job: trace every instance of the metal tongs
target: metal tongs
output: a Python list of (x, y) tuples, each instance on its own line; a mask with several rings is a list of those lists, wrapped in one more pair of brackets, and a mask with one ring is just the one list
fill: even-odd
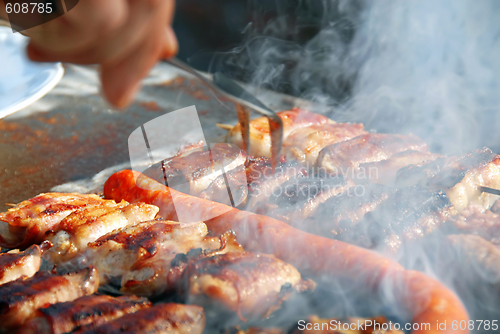
[(177, 59), (174, 58), (167, 61), (168, 63), (189, 73), (196, 77), (208, 88), (218, 95), (222, 96), (236, 105), (238, 119), (240, 124), (243, 143), (243, 148), (248, 154), (250, 147), (250, 134), (249, 130), (250, 116), (250, 110), (253, 110), (268, 118), (270, 130), (271, 142), (271, 161), (273, 172), (278, 162), (282, 144), (283, 130), (281, 118), (272, 110), (251, 94), (244, 89), (234, 81), (221, 73), (217, 72), (213, 74), (213, 82), (208, 79), (192, 67)]

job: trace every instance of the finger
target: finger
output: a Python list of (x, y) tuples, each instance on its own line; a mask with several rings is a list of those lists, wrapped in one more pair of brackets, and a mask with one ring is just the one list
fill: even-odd
[(161, 58), (167, 59), (171, 58), (177, 54), (178, 50), (178, 44), (177, 39), (173, 30), (169, 25), (165, 30), (164, 36), (163, 49), (162, 48)]
[(163, 50), (162, 40), (163, 36), (162, 29), (151, 35), (131, 54), (123, 60), (117, 63), (103, 64), (101, 68), (101, 77), (103, 90), (104, 94), (110, 103), (120, 108), (127, 106), (132, 100), (136, 92), (140, 86), (140, 80), (146, 76), (151, 68), (156, 64)]
[(26, 30), (27, 35), (31, 37), (31, 44), (36, 46), (41, 51), (48, 54), (63, 55), (66, 53), (76, 53), (89, 48), (98, 41), (104, 41), (111, 36), (124, 25), (129, 14), (128, 8), (126, 0), (85, 0), (79, 2), (77, 6), (69, 12), (58, 18), (36, 27)]

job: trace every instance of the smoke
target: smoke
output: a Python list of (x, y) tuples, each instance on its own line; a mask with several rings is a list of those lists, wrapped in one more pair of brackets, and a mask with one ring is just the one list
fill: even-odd
[[(270, 9), (257, 0), (251, 0), (248, 7), (255, 12), (254, 22), (243, 31), (248, 36), (245, 45), (214, 58), (213, 67), (255, 86), (284, 92), (315, 102), (315, 111), (323, 113), (340, 122), (362, 122), (368, 130), (389, 133), (416, 134), (429, 144), (430, 150), (435, 153), (456, 154), (487, 146), (500, 154), (500, 17), (500, 2), (495, 0), (404, 0), (353, 1), (349, 0), (297, 1), (277, 0), (273, 2), (276, 14), (272, 19), (261, 20)], [(409, 267), (421, 270), (460, 290), (472, 315), (481, 318), (481, 312), (495, 305), (477, 296), (488, 296), (488, 289), (466, 290), (478, 282), (468, 278), (462, 283), (455, 275), (463, 275), (466, 271), (464, 263), (454, 252), (442, 232), (437, 231), (432, 238), (424, 243), (416, 241), (402, 247), (399, 261)]]
[(317, 1), (275, 1), (276, 17), (264, 22), (260, 18), (270, 9), (254, 0), (249, 3), (256, 17), (252, 25), (244, 31), (248, 36), (246, 45), (215, 58), (214, 66), (240, 79), (257, 86), (285, 92), (316, 102), (319, 110), (339, 121), (363, 122), (367, 128), (381, 132), (413, 133), (422, 137), (436, 153), (456, 153), (484, 146), (500, 151), (500, 133), (496, 130), (500, 124), (500, 3), (494, 0), (476, 1), (472, 0), (372, 1), (331, 0)]

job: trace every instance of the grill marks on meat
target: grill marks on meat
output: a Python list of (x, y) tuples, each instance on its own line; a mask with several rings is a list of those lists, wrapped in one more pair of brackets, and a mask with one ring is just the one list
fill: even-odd
[[(104, 202), (99, 196), (95, 195), (69, 194), (57, 193), (41, 194), (29, 200), (20, 203), (6, 212), (0, 214), (0, 246), (7, 248), (25, 248), (34, 243), (39, 243), (45, 240), (45, 235), (47, 231), (57, 228), (57, 225), (66, 217), (75, 211), (82, 208), (100, 205)], [(104, 201), (107, 203), (114, 203), (114, 201)]]
[(95, 268), (90, 267), (71, 274), (63, 275), (57, 275), (46, 272), (38, 272), (32, 278), (23, 277), (0, 286), (0, 321), (2, 324), (0, 331), (8, 331), (21, 325), (34, 316), (36, 310), (41, 307), (51, 304), (59, 302), (71, 301), (83, 296), (96, 292), (99, 284), (98, 276)]
[(47, 240), (51, 242), (53, 246), (43, 256), (55, 264), (60, 264), (71, 259), (85, 251), (88, 243), (96, 240), (100, 237), (116, 229), (127, 226), (134, 225), (142, 221), (154, 219), (159, 210), (156, 206), (140, 203), (129, 204), (128, 202), (124, 201), (117, 203), (113, 201), (102, 201), (101, 205), (97, 205), (80, 209), (74, 212), (62, 220), (56, 229), (47, 235)]
[(205, 317), (203, 309), (199, 306), (169, 303), (165, 304), (158, 304), (152, 307), (140, 310), (134, 313), (124, 316), (92, 329), (83, 328), (74, 332), (81, 334), (103, 334), (126, 333), (132, 334), (141, 333), (172, 334), (202, 334), (205, 324)]
[(351, 177), (358, 173), (361, 164), (385, 160), (397, 153), (410, 150), (417, 151), (427, 151), (428, 148), (426, 144), (418, 138), (412, 135), (408, 136), (388, 134), (381, 134), (371, 133), (356, 137), (350, 140), (341, 142), (327, 147), (322, 150), (318, 158), (318, 166), (325, 169), (329, 173), (342, 173)]
[(184, 273), (184, 286), (187, 302), (209, 307), (217, 307), (222, 306), (229, 311), (235, 312), (242, 320), (248, 317), (265, 317), (278, 308), (282, 302), (294, 292), (300, 292), (314, 287), (314, 283), (302, 279), (300, 273), (292, 266), (270, 255), (245, 252), (230, 252), (228, 253), (201, 259), (188, 265)]
[(22, 276), (31, 277), (39, 270), (41, 262), (41, 251), (39, 245), (33, 245), (21, 253), (17, 250), (0, 254), (0, 285), (17, 279)]
[(100, 325), (123, 316), (126, 316), (139, 310), (150, 307), (153, 304), (146, 299), (133, 296), (123, 296), (116, 298), (105, 295), (91, 295), (82, 297), (70, 302), (57, 303), (37, 310), (34, 318), (27, 322), (18, 332), (25, 334), (57, 334), (68, 333), (79, 328), (87, 330), (90, 330)]
[(298, 129), (291, 133), (283, 143), (283, 147), (287, 157), (296, 160), (304, 165), (311, 167), (316, 166), (317, 159), (320, 152), (324, 147), (353, 138), (366, 133), (362, 124), (351, 124), (345, 123), (339, 124), (323, 123), (325, 124), (313, 125)]
[(242, 248), (233, 242), (234, 237), (226, 235), (220, 238), (207, 236), (207, 226), (203, 223), (199, 223), (183, 226), (179, 223), (168, 221), (149, 221), (131, 227), (123, 228), (107, 235), (90, 244), (89, 243), (88, 260), (96, 266), (103, 282), (107, 282), (113, 278), (121, 280), (121, 292), (129, 294), (135, 294), (147, 296), (155, 296), (175, 288), (177, 278), (180, 274), (178, 267), (171, 271), (171, 263), (178, 255), (187, 253), (191, 250), (195, 249), (222, 253), (231, 250), (235, 251)]
[(217, 143), (209, 150), (203, 150), (198, 148), (187, 151), (154, 165), (144, 172), (145, 175), (154, 179), (163, 184), (167, 183), (167, 185), (185, 193), (196, 195), (207, 188), (214, 180), (225, 172), (244, 166), (245, 158), (242, 151), (234, 145), (225, 143)]
[[(296, 108), (294, 109), (277, 113), (277, 115), (281, 118), (283, 126), (283, 141), (285, 141), (290, 134), (298, 129), (321, 124), (335, 123), (327, 117)], [(270, 149), (271, 147), (270, 131), (267, 117), (260, 117), (250, 121), (250, 150), (249, 154), (253, 156), (271, 158), (271, 153)], [(228, 142), (234, 144), (243, 149), (243, 141), (241, 135), (241, 127), (239, 123), (231, 129), (231, 130), (228, 134)]]

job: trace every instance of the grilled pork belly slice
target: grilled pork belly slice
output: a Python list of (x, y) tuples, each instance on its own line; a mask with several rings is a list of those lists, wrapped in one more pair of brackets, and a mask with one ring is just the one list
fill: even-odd
[(367, 163), (385, 160), (398, 153), (409, 150), (418, 151), (427, 151), (427, 145), (417, 137), (412, 135), (406, 136), (402, 135), (369, 133), (326, 147), (322, 150), (318, 158), (318, 166), (326, 170), (327, 173), (341, 173), (353, 178), (357, 178), (358, 173), (366, 174), (366, 171), (360, 171), (360, 165)]
[(212, 146), (210, 150), (204, 150), (197, 147), (194, 149), (186, 151), (171, 158), (154, 165), (146, 170), (144, 174), (149, 177), (154, 179), (163, 184), (167, 183), (169, 187), (171, 187), (188, 194), (195, 195), (206, 189), (214, 180), (224, 172), (226, 172), (245, 165), (245, 157), (242, 151), (235, 145), (224, 143), (218, 143)]
[(249, 317), (265, 317), (278, 308), (282, 302), (294, 292), (300, 292), (314, 287), (314, 283), (310, 281), (304, 281), (296, 268), (270, 255), (245, 252), (228, 253), (200, 259), (189, 264), (184, 272), (183, 289), (188, 303), (196, 304), (219, 310), (220, 306), (229, 311), (235, 312), (242, 319)]
[(301, 227), (304, 220), (308, 217), (314, 214), (320, 205), (336, 195), (347, 192), (348, 189), (354, 186), (354, 183), (343, 175), (332, 175), (323, 177), (315, 176), (303, 178), (297, 178), (290, 180), (279, 187), (278, 191), (273, 191), (272, 196), (265, 202), (265, 206), (261, 208), (257, 212), (266, 214), (272, 216), (296, 226)]
[(422, 152), (410, 150), (401, 152), (394, 155), (388, 159), (376, 162), (364, 163), (359, 165), (360, 170), (366, 171), (366, 176), (361, 178), (357, 178), (354, 180), (358, 183), (372, 182), (382, 184), (392, 184), (396, 181), (397, 173), (401, 168), (411, 165), (414, 166), (421, 166), (435, 160), (440, 157), (440, 155), (427, 152)]
[(6, 212), (0, 214), (0, 246), (7, 248), (25, 248), (35, 243), (40, 243), (45, 240), (45, 236), (46, 232), (55, 228), (62, 220), (73, 212), (81, 208), (101, 205), (104, 203), (114, 203), (114, 201), (104, 201), (96, 195), (69, 194), (57, 193), (45, 193), (20, 203)]
[(433, 162), (420, 166), (409, 166), (400, 170), (398, 173), (396, 183), (399, 186), (406, 186), (418, 184), (422, 186), (445, 191), (450, 200), (460, 213), (470, 204), (479, 204), (487, 209), (498, 199), (497, 195), (481, 192), (478, 187), (483, 186), (498, 189), (500, 188), (500, 157), (492, 152), (490, 149), (485, 148), (480, 150), (475, 150), (467, 154), (445, 158), (438, 158)]
[(118, 203), (107, 201), (103, 201), (101, 205), (92, 206), (75, 211), (60, 222), (56, 229), (47, 235), (47, 240), (51, 242), (53, 246), (43, 256), (53, 263), (60, 264), (72, 259), (86, 250), (88, 243), (96, 240), (100, 237), (110, 232), (119, 228), (134, 225), (140, 222), (153, 219), (159, 211), (159, 207), (143, 203), (138, 203), (130, 204), (125, 201)]
[(41, 251), (39, 245), (34, 245), (23, 251), (15, 250), (5, 253), (0, 254), (0, 285), (17, 279), (22, 276), (31, 277), (39, 270), (41, 262)]
[(96, 269), (93, 266), (70, 274), (62, 275), (57, 275), (46, 272), (38, 272), (31, 278), (23, 277), (0, 286), (0, 322), (2, 325), (0, 331), (9, 332), (13, 329), (18, 327), (34, 316), (37, 309), (47, 305), (62, 302), (71, 301), (83, 296), (95, 293), (99, 285), (99, 281)]
[(351, 188), (340, 194), (332, 197), (320, 204), (315, 212), (298, 227), (312, 233), (334, 237), (351, 229), (364, 218), (365, 214), (374, 210), (382, 203), (388, 199), (390, 195), (394, 190), (378, 184), (363, 186), (358, 186)]
[(361, 222), (337, 235), (338, 239), (368, 248), (377, 248), (394, 253), (398, 250), (402, 242), (419, 238), (432, 232), (439, 226), (458, 213), (444, 192), (431, 190), (431, 189), (415, 186), (399, 189), (394, 192), (374, 210), (366, 214)]
[(133, 296), (123, 296), (116, 298), (105, 295), (92, 295), (82, 297), (70, 302), (57, 303), (37, 310), (34, 318), (27, 322), (17, 333), (22, 334), (59, 334), (72, 332), (74, 330), (85, 326), (85, 330), (90, 330), (100, 325), (123, 316), (127, 316), (132, 313), (145, 308), (151, 307), (153, 304), (146, 299)]
[[(281, 118), (283, 126), (283, 140), (285, 141), (291, 133), (298, 129), (320, 124), (335, 123), (335, 122), (322, 115), (317, 114), (296, 108), (289, 111), (283, 111), (276, 114)], [(271, 157), (270, 146), (271, 148), (270, 130), (267, 117), (260, 117), (250, 121), (249, 129), (250, 135), (250, 149), (249, 154), (256, 157)], [(236, 145), (241, 148), (243, 148), (243, 141), (241, 135), (241, 129), (240, 124), (238, 124), (232, 128), (228, 135), (228, 142)]]
[(489, 210), (485, 210), (483, 206), (476, 204), (468, 206), (460, 215), (451, 219), (455, 227), (462, 233), (476, 235), (480, 236), (486, 240), (500, 247), (500, 213)]
[(230, 249), (234, 251), (242, 247), (235, 245), (233, 235), (224, 235), (220, 238), (207, 236), (208, 232), (205, 223), (199, 223), (183, 226), (179, 223), (170, 221), (158, 220), (141, 223), (130, 227), (120, 229), (102, 237), (90, 244), (87, 254), (88, 260), (97, 267), (101, 279), (104, 284), (113, 278), (121, 280), (121, 289), (122, 293), (150, 296), (157, 295), (174, 288), (176, 283), (174, 278), (179, 274), (177, 268), (175, 276), (171, 271), (171, 263), (178, 255), (187, 253), (193, 249), (199, 249), (207, 251), (226, 252)]
[(324, 147), (353, 138), (366, 133), (362, 124), (337, 123), (339, 124), (324, 123), (326, 124), (313, 125), (295, 130), (283, 143), (283, 148), (285, 153), (289, 159), (293, 159), (310, 168), (315, 167), (319, 153)]
[(346, 334), (403, 334), (403, 332), (394, 328), (394, 323), (391, 324), (385, 317), (367, 318), (361, 318), (333, 319), (322, 319), (315, 315), (309, 317), (308, 321), (303, 323), (297, 330), (292, 333), (297, 334)]
[(152, 307), (140, 310), (134, 313), (119, 318), (112, 321), (91, 329), (83, 328), (74, 332), (80, 334), (103, 334), (126, 333), (134, 334), (139, 333), (172, 334), (202, 334), (205, 326), (205, 317), (203, 309), (199, 306), (168, 303), (166, 304), (158, 304)]

